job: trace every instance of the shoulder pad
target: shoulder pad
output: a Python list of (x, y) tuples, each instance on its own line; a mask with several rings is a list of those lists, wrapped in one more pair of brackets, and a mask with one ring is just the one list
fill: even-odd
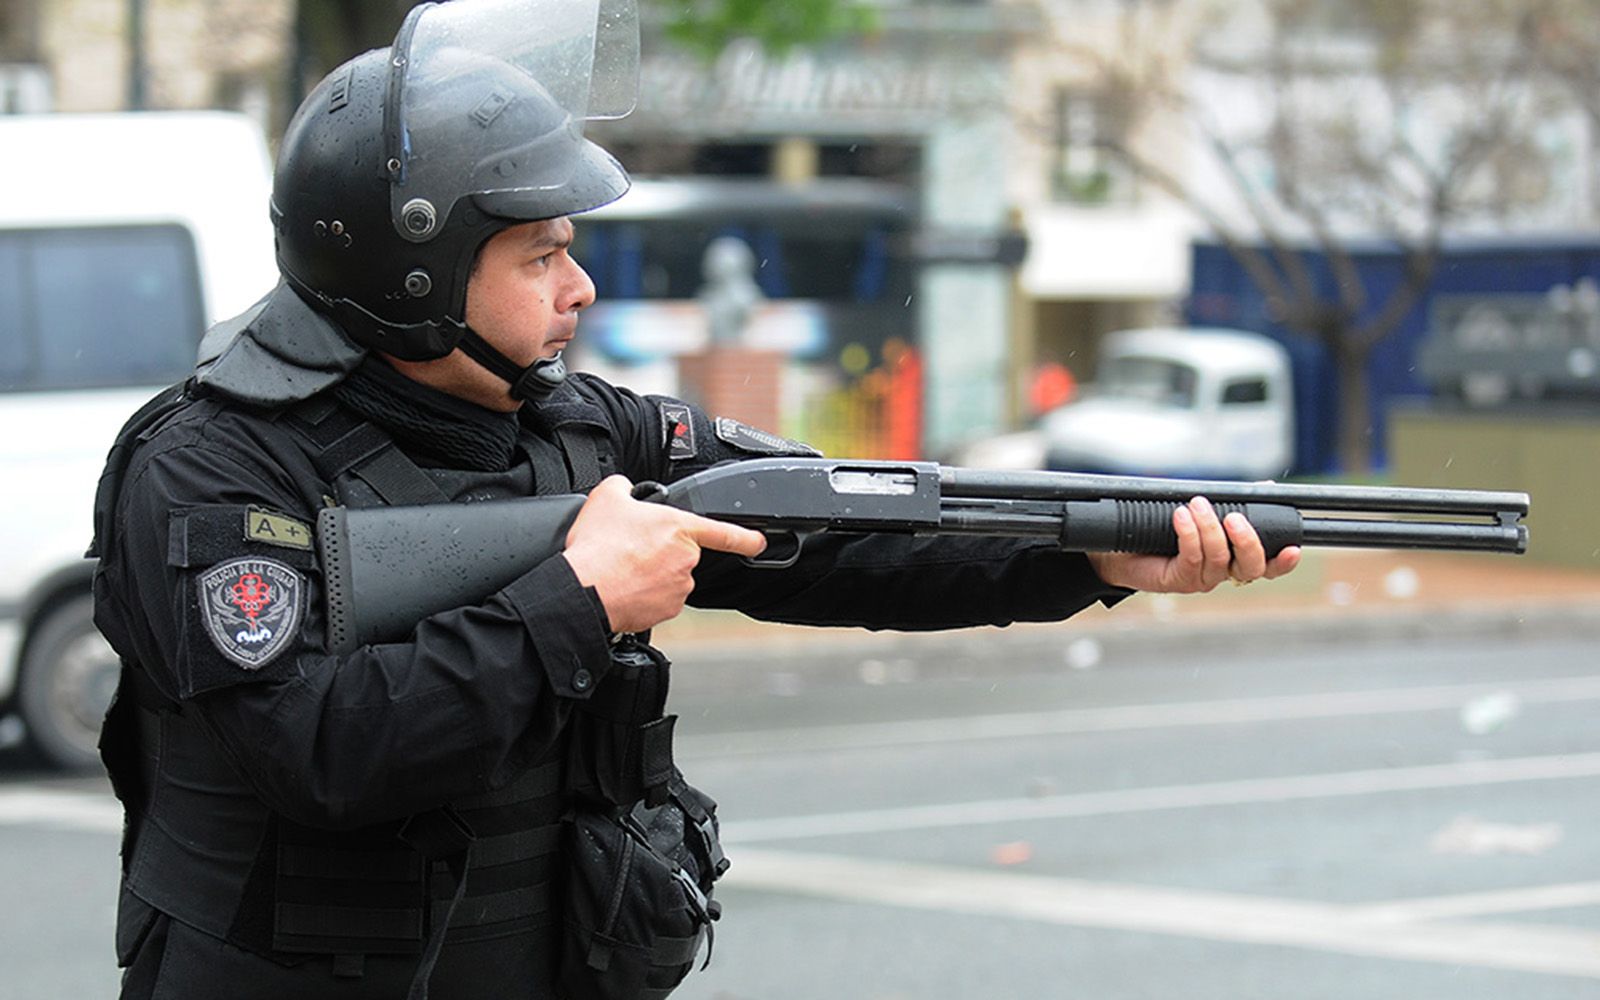
[(335, 324), (314, 310), (282, 283), (243, 314), (215, 325), (202, 341), (195, 377), (196, 383), (223, 396), (252, 405), (278, 407), (306, 399), (340, 382), (365, 356), (367, 350), (355, 344)]

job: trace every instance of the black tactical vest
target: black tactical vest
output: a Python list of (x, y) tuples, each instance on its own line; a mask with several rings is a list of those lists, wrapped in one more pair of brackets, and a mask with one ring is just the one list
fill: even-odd
[[(304, 827), (272, 813), (251, 793), (188, 706), (161, 695), (138, 664), (125, 662), (121, 684), (102, 735), (102, 755), (127, 814), (117, 943), (120, 961), (129, 962), (158, 912), (286, 966), (330, 956), (333, 976), (360, 978), (368, 955), (418, 956), (412, 996), (422, 995), (428, 972), (445, 942), (482, 940), (548, 926), (550, 950), (557, 946), (552, 882), (558, 874), (561, 821), (570, 799), (568, 754), (586, 762), (580, 785), (594, 781), (592, 751), (573, 752), (569, 731), (507, 787), (397, 822), (339, 832)], [(339, 502), (352, 506), (444, 502), (462, 485), (448, 472), (424, 472), (381, 430), (318, 396), (282, 411), (277, 422), (300, 439)], [(521, 474), (545, 493), (588, 491), (612, 465), (594, 426), (557, 423), (554, 443), (523, 433), (527, 459)], [(115, 499), (130, 453), (187, 402), (179, 386), (158, 396), (130, 421), (114, 445), (96, 502), (96, 552), (111, 552)], [(660, 716), (660, 699), (618, 692), (596, 704), (638, 704), (648, 718), (624, 720), (626, 730)], [(313, 570), (314, 554), (307, 552), (301, 570)]]

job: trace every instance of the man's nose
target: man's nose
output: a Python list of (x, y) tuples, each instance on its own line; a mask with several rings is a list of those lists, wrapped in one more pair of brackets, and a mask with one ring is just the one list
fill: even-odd
[(570, 280), (565, 306), (566, 311), (580, 310), (593, 304), (596, 298), (596, 290), (592, 280), (584, 268), (573, 259), (571, 266), (573, 273)]

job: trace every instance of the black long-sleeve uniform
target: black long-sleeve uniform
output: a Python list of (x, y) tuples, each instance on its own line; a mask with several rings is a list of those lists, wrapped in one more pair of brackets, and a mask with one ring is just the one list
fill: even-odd
[[(328, 654), (318, 555), (301, 534), (341, 489), (326, 479), (288, 413), (201, 395), (162, 420), (132, 452), (103, 546), (96, 618), (128, 665), (123, 698), (141, 705), (109, 739), (108, 757), (131, 816), (118, 951), (134, 967), (125, 996), (200, 995), (240, 974), (320, 976), (329, 996), (380, 996), (402, 981), (416, 959), (373, 954), (341, 967), (338, 946), (296, 952), (285, 928), (285, 830), (348, 831), (352, 840), (443, 804), (490, 800), (562, 754), (561, 736), (572, 709), (604, 684), (610, 661), (605, 608), (556, 555), (480, 604), (422, 620), (408, 640)], [(1058, 619), (1122, 592), (1103, 584), (1083, 557), (1030, 542), (880, 536), (813, 539), (795, 568), (782, 572), (749, 570), (732, 558), (706, 553), (691, 602), (785, 622), (913, 629)], [(604, 464), (634, 480), (670, 481), (739, 454), (737, 437), (721, 436), (701, 412), (687, 409), (694, 448), (670, 448), (662, 404), (586, 376), (573, 376), (553, 403), (515, 416), (488, 413), (413, 383), (404, 386), (471, 438), (476, 428), (512, 443), (504, 470), (451, 469), (450, 445), (389, 426), (395, 441), (453, 500), (479, 502), (536, 492), (540, 449), (548, 455), (560, 421), (597, 431)], [(452, 935), (432, 979), (435, 998), (545, 996), (549, 957), (521, 918), (517, 926)], [(559, 817), (559, 801), (523, 825)], [(372, 360), (379, 383), (401, 377)], [(310, 992), (300, 979), (266, 987)]]

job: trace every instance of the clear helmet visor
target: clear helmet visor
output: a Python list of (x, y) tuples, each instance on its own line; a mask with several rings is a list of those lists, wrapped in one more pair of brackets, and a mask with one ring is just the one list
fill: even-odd
[(639, 35), (636, 0), (457, 0), (415, 10), (395, 41), (391, 70), (391, 116), (387, 122), (392, 211), (398, 232), (419, 243), (432, 237), (462, 196), (528, 194), (528, 205), (540, 204), (537, 193), (546, 192), (549, 205), (564, 206), (577, 191), (594, 187), (597, 159), (582, 133), (585, 120), (621, 118), (632, 111), (638, 95)]

